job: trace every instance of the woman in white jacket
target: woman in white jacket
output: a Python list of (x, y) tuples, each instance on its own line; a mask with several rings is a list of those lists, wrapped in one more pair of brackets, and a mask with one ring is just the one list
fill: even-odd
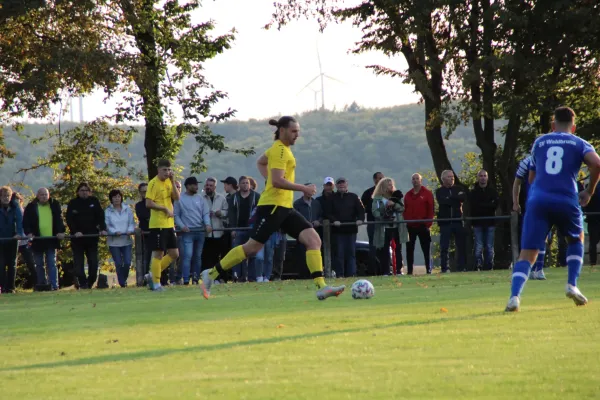
[(117, 190), (113, 190), (108, 194), (111, 204), (105, 211), (105, 221), (107, 228), (108, 236), (107, 241), (116, 269), (118, 281), (121, 287), (126, 287), (132, 259), (132, 248), (133, 242), (131, 236), (134, 232), (135, 226), (133, 212), (129, 206), (123, 204), (123, 196), (121, 191)]

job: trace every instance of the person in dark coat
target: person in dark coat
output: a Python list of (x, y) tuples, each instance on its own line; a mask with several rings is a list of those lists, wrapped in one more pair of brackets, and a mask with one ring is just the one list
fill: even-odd
[[(58, 290), (59, 286), (58, 273), (56, 262), (56, 250), (60, 248), (60, 240), (64, 239), (65, 229), (62, 217), (61, 207), (58, 201), (50, 197), (50, 194), (47, 188), (41, 188), (37, 191), (36, 198), (26, 206), (24, 213), (24, 228), (25, 234), (32, 240), (32, 250), (36, 268), (36, 275), (37, 285), (45, 285), (50, 284), (52, 290)], [(45, 237), (52, 237), (54, 236), (58, 237), (55, 239), (39, 239)]]
[(0, 241), (0, 285), (2, 293), (14, 293), (15, 289), (17, 250), (18, 252), (18, 240), (9, 240), (12, 239), (18, 239), (24, 236), (22, 224), (22, 214), (21, 207), (12, 200), (12, 189), (7, 186), (0, 187), (0, 238), (5, 239), (10, 239)]
[[(333, 232), (335, 239), (337, 249), (337, 253), (334, 262), (336, 274), (337, 278), (356, 276), (356, 239), (358, 231), (358, 226), (363, 224), (365, 216), (365, 211), (362, 203), (359, 197), (354, 193), (348, 192), (348, 181), (344, 178), (339, 178), (336, 180), (337, 192), (333, 195), (332, 202), (331, 220), (333, 221)], [(352, 225), (341, 226), (341, 223), (352, 223)]]
[[(442, 185), (435, 193), (438, 204), (438, 219), (458, 218), (462, 218), (462, 206), (467, 197), (467, 192), (464, 188), (454, 185), (454, 173), (450, 170), (446, 170), (441, 173)], [(448, 258), (450, 243), (452, 236), (454, 236), (458, 258), (458, 270), (466, 270), (465, 238), (465, 234), (462, 221), (442, 221), (438, 222), (440, 230), (441, 268), (443, 273), (449, 273)]]
[[(86, 183), (80, 183), (77, 189), (77, 197), (70, 201), (67, 208), (66, 219), (69, 230), (72, 236), (71, 243), (75, 270), (78, 277), (79, 288), (84, 289), (91, 289), (97, 278), (99, 265), (98, 254), (98, 248), (99, 236), (89, 236), (83, 237), (83, 235), (97, 234), (106, 235), (105, 213), (98, 199), (91, 195), (91, 187)], [(88, 276), (86, 277), (84, 266), (84, 261), (87, 257), (88, 267)]]
[[(475, 240), (475, 257), (477, 270), (492, 270), (494, 265), (494, 247), (495, 219), (474, 219), (472, 222)], [(498, 206), (499, 196), (496, 190), (492, 187), (488, 185), (488, 173), (484, 170), (480, 170), (477, 176), (477, 182), (469, 194), (471, 214), (472, 218), (483, 217), (494, 217)]]

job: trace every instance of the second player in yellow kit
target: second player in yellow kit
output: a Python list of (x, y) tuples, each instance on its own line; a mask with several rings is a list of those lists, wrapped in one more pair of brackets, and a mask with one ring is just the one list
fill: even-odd
[(158, 174), (149, 182), (146, 197), (146, 205), (150, 210), (149, 232), (148, 241), (152, 249), (152, 258), (150, 267), (150, 271), (145, 277), (150, 289), (156, 291), (163, 291), (160, 281), (160, 277), (163, 270), (167, 268), (171, 263), (179, 257), (176, 234), (174, 228), (173, 202), (179, 199), (179, 192), (174, 186), (173, 172), (171, 168), (171, 163), (167, 160), (160, 160), (157, 165), (158, 169)]
[(277, 127), (275, 134), (275, 143), (257, 160), (257, 166), (261, 175), (267, 179), (266, 187), (259, 201), (256, 211), (257, 219), (253, 227), (249, 240), (243, 245), (233, 248), (215, 267), (202, 272), (202, 286), (204, 298), (209, 298), (211, 288), (213, 281), (230, 269), (244, 260), (258, 253), (272, 234), (280, 230), (296, 239), (306, 247), (306, 261), (312, 277), (318, 289), (316, 295), (320, 301), (332, 296), (337, 296), (344, 291), (345, 286), (334, 287), (326, 285), (323, 275), (323, 269), (321, 253), (321, 241), (312, 224), (293, 208), (293, 192), (298, 191), (310, 196), (316, 193), (315, 185), (302, 185), (294, 183), (295, 175), (296, 161), (290, 148), (297, 140), (300, 130), (298, 122), (292, 117), (285, 116), (278, 120), (270, 120), (269, 124)]

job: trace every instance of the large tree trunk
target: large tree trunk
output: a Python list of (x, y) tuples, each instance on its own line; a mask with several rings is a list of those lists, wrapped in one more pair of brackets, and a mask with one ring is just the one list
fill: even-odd
[(135, 5), (129, 0), (121, 0), (122, 11), (133, 28), (133, 33), (136, 44), (141, 54), (140, 58), (142, 66), (141, 70), (136, 77), (136, 83), (143, 101), (143, 109), (145, 121), (145, 137), (144, 144), (146, 152), (146, 158), (149, 181), (157, 175), (156, 160), (163, 156), (166, 144), (166, 130), (163, 118), (163, 111), (160, 99), (160, 91), (159, 86), (161, 81), (160, 64), (156, 41), (150, 19), (144, 17), (153, 13), (153, 1), (146, 1)]

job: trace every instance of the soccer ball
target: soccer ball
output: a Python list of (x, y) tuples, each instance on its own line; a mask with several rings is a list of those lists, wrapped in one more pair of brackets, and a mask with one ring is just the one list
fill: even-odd
[(375, 293), (374, 287), (370, 281), (363, 279), (355, 281), (351, 288), (352, 298), (357, 299), (369, 299), (373, 297)]

